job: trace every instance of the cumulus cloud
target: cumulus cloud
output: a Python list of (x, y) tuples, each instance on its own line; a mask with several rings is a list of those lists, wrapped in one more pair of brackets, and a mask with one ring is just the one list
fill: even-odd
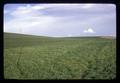
[(95, 33), (93, 29), (91, 28), (87, 28), (89, 29), (84, 30), (84, 33)]

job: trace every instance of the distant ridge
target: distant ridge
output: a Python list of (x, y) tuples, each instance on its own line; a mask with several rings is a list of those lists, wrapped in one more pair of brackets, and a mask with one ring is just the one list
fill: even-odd
[(4, 37), (13, 37), (11, 38), (16, 37), (35, 37), (40, 38), (38, 37), (45, 38), (51, 38), (47, 36), (42, 36), (34, 35), (26, 34), (14, 33), (4, 32)]
[(112, 39), (116, 39), (116, 37), (110, 36), (101, 36), (101, 38)]
[(14, 33), (4, 32), (4, 36), (5, 38), (8, 37), (9, 38), (10, 37), (14, 38), (25, 37), (29, 37), (42, 38), (101, 38), (112, 39), (116, 39), (116, 37), (112, 36), (76, 36), (72, 37), (74, 36), (68, 37), (57, 37), (43, 36), (34, 35), (26, 34)]

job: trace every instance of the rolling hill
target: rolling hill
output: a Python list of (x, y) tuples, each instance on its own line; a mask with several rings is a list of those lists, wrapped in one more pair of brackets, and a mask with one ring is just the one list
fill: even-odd
[(116, 39), (99, 37), (70, 37), (58, 38), (39, 36), (28, 35), (22, 34), (8, 33), (4, 33), (4, 78), (7, 79), (115, 79), (116, 77)]

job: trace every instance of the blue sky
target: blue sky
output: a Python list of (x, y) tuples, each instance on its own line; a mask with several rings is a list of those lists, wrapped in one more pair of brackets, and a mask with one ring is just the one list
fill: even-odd
[(4, 7), (4, 32), (18, 33), (35, 35), (46, 36), (57, 37), (84, 36), (116, 36), (116, 6), (113, 4), (6, 4)]

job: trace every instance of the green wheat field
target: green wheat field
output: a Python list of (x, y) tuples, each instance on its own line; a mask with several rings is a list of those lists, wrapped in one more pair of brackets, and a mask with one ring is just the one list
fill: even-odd
[(7, 79), (57, 79), (115, 79), (116, 77), (116, 39), (111, 37), (102, 37), (98, 36), (94, 37), (68, 37), (58, 38), (52, 37), (36, 36), (19, 34), (11, 33), (4, 33), (4, 78)]

